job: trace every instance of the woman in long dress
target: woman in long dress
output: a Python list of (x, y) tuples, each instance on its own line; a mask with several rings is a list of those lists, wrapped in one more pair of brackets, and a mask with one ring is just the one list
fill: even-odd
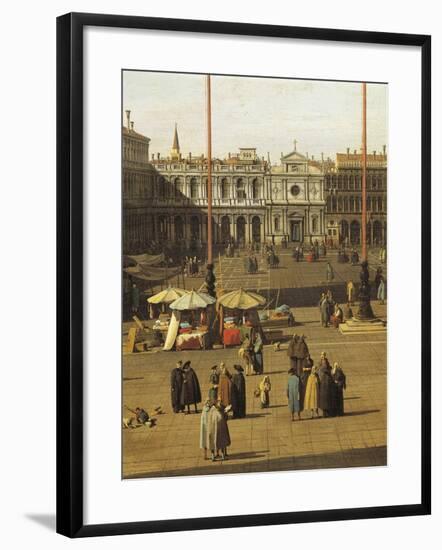
[(307, 411), (311, 411), (311, 416), (313, 419), (315, 412), (317, 417), (318, 415), (319, 382), (316, 367), (313, 366), (310, 374), (307, 380), (306, 389), (304, 399), (304, 403), (303, 410)]

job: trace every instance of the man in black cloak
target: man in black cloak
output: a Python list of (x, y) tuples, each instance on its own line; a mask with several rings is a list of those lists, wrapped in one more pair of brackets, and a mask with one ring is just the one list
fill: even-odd
[(329, 416), (333, 409), (334, 385), (334, 381), (331, 375), (331, 370), (329, 366), (323, 365), (319, 370), (319, 397), (318, 404), (319, 408), (323, 411), (323, 416), (325, 417)]
[(233, 418), (244, 418), (246, 415), (246, 392), (245, 379), (243, 373), (243, 369), (241, 365), (234, 365), (235, 372), (232, 377), (232, 389), (231, 398), (232, 402)]
[(170, 387), (171, 385), (171, 402), (173, 410), (176, 413), (182, 412), (184, 408), (181, 404), (181, 394), (183, 382), (182, 361), (178, 361), (175, 367), (171, 372)]
[(301, 377), (303, 372), (303, 368), (307, 366), (307, 361), (309, 357), (309, 350), (307, 345), (305, 341), (305, 336), (300, 337), (296, 334), (295, 334), (289, 344), (288, 348), (287, 353), (290, 358), (290, 366), (295, 370), (298, 377)]
[(191, 362), (187, 361), (182, 367), (183, 377), (183, 382), (181, 392), (181, 397), (180, 402), (183, 409), (187, 406), (186, 414), (190, 414), (190, 405), (193, 404), (195, 408), (195, 413), (198, 413), (197, 404), (201, 402), (201, 392), (199, 382), (196, 374), (191, 366)]
[(346, 388), (346, 377), (343, 371), (339, 366), (338, 363), (334, 363), (333, 370), (332, 368), (331, 375), (334, 383), (333, 390), (333, 400), (332, 405), (331, 416), (344, 416), (344, 395), (343, 393)]

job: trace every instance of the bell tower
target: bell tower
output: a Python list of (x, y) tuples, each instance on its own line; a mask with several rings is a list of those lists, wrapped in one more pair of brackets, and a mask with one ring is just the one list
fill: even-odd
[(171, 158), (176, 160), (181, 158), (180, 148), (178, 134), (177, 129), (177, 125), (175, 122), (175, 126), (174, 135), (172, 147), (170, 152), (171, 154)]

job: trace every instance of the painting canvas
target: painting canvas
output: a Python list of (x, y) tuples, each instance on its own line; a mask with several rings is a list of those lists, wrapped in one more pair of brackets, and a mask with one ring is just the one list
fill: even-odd
[(359, 467), (387, 466), (387, 254), (388, 84), (232, 75), (214, 75), (122, 70), (122, 123), (122, 475), (123, 479)]

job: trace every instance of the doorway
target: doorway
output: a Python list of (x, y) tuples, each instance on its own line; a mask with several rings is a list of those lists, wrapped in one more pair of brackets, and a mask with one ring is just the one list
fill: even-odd
[(290, 221), (290, 237), (292, 242), (301, 242), (302, 240), (302, 222), (300, 221)]

